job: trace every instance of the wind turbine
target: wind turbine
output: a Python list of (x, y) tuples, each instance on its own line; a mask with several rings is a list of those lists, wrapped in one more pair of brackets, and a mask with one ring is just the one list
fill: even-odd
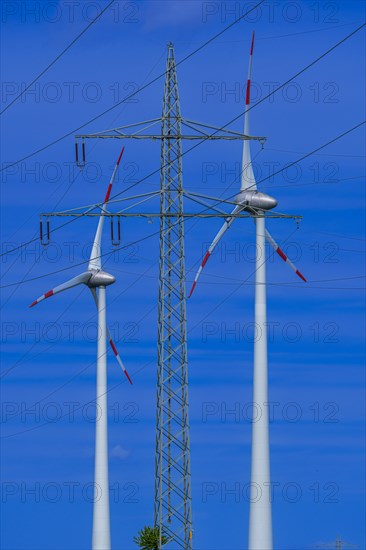
[(97, 374), (96, 387), (96, 402), (98, 413), (96, 417), (95, 461), (94, 478), (94, 499), (92, 545), (92, 550), (110, 550), (109, 482), (108, 468), (107, 381), (107, 360), (106, 339), (108, 338), (110, 345), (117, 360), (128, 380), (132, 384), (131, 379), (121, 359), (106, 323), (106, 287), (114, 283), (116, 278), (112, 275), (102, 270), (102, 254), (101, 243), (106, 207), (110, 197), (114, 180), (124, 151), (123, 146), (117, 161), (105, 196), (93, 244), (87, 271), (48, 291), (32, 303), (31, 308), (40, 302), (54, 295), (79, 285), (84, 284), (89, 287), (95, 301), (98, 312)]
[[(235, 199), (236, 205), (232, 213), (226, 218), (224, 223), (212, 242), (203, 258), (190, 291), (189, 297), (192, 295), (202, 271), (213, 251), (226, 232), (231, 226), (237, 215), (244, 211), (255, 215), (256, 235), (255, 307), (255, 326), (261, 336), (254, 341), (254, 353), (253, 402), (260, 408), (261, 416), (257, 421), (252, 423), (251, 491), (250, 500), (249, 541), (248, 550), (272, 550), (272, 520), (270, 484), (269, 434), (268, 403), (268, 385), (266, 309), (266, 278), (265, 245), (266, 239), (279, 256), (286, 262), (303, 281), (307, 280), (284, 253), (267, 230), (265, 226), (265, 212), (273, 208), (277, 205), (276, 199), (257, 190), (250, 153), (250, 140), (244, 140), (243, 150), (240, 192)], [(253, 32), (250, 50), (248, 78), (246, 89), (246, 104), (244, 116), (244, 134), (249, 136), (249, 119), (250, 91), (254, 42), (254, 32)]]

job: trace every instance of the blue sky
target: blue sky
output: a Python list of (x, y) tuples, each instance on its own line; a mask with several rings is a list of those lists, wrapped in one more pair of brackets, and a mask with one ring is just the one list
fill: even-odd
[[(302, 548), (340, 536), (364, 549), (364, 353), (365, 139), (363, 127), (260, 186), (278, 199), (278, 211), (304, 216), (298, 230), (293, 220), (271, 220), (267, 227), (310, 281), (300, 285), (279, 258), (268, 257), (268, 317), (272, 331), (269, 345), (270, 401), (275, 409), (270, 431), (272, 480), (276, 483), (273, 507), (275, 549)], [(92, 509), (89, 485), (93, 477), (94, 430), (91, 406), (95, 389), (95, 310), (87, 290), (75, 289), (29, 311), (28, 304), (49, 288), (78, 273), (95, 230), (95, 219), (81, 219), (54, 233), (50, 247), (44, 251), (37, 241), (21, 252), (2, 256), (3, 286), (68, 267), (65, 272), (2, 290), (2, 547), (6, 550), (69, 550), (90, 548)], [(249, 504), (245, 494), (250, 472), (250, 412), (252, 372), (253, 264), (254, 225), (250, 220), (236, 222), (208, 264), (194, 298), (188, 302), (191, 443), (194, 546), (203, 550), (246, 549)], [(166, 42), (173, 41), (177, 61), (232, 22), (246, 2), (117, 2), (37, 84), (33, 94), (27, 93), (2, 115), (2, 163), (12, 163), (96, 116), (142, 84), (165, 70)], [(122, 223), (123, 245), (141, 238), (141, 242), (110, 257), (106, 267), (117, 276), (117, 283), (108, 289), (109, 321), (135, 385), (128, 388), (112, 355), (109, 360), (111, 519), (113, 549), (133, 549), (132, 538), (144, 524), (152, 524), (154, 471), (158, 245), (158, 224), (133, 218)], [(365, 16), (363, 2), (269, 2), (178, 68), (182, 115), (187, 118), (221, 126), (242, 112), (251, 31), (257, 31), (253, 70), (253, 102), (290, 77), (361, 24)], [(359, 32), (273, 97), (252, 110), (252, 134), (267, 136), (265, 147), (253, 143), (256, 174), (259, 180), (365, 120), (364, 34)], [(75, 169), (73, 136), (2, 173), (2, 253), (31, 239), (38, 233), (39, 213), (100, 202), (121, 144), (113, 141), (87, 143), (88, 168), (82, 173)], [(100, 3), (70, 4), (57, 2), (2, 2), (2, 99), (6, 104), (86, 26)], [(212, 142), (199, 147), (184, 157), (184, 186), (194, 192), (228, 197), (236, 193), (235, 177), (241, 157), (240, 142)], [(160, 116), (163, 90), (162, 79), (125, 104), (121, 105), (85, 129), (92, 132)], [(128, 143), (115, 190), (120, 191), (159, 167), (159, 144), (135, 141)], [(221, 220), (186, 221), (186, 264), (188, 286), (204, 249), (219, 227)], [(159, 189), (157, 175), (133, 188), (139, 194)], [(104, 250), (112, 250), (107, 227)], [(157, 200), (144, 208), (158, 209)], [(187, 201), (185, 211), (197, 209)], [(241, 119), (231, 129), (242, 129)], [(53, 217), (52, 228), (61, 222)]]

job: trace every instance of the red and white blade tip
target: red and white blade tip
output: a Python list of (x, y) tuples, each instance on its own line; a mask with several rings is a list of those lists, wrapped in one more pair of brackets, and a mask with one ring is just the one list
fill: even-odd
[(188, 298), (190, 298), (192, 295), (194, 291), (197, 284), (197, 282), (201, 273), (207, 262), (211, 254), (210, 250), (208, 250), (205, 255), (202, 261), (195, 278), (190, 291)]
[(122, 156), (124, 152), (125, 147), (123, 146), (120, 153), (116, 164), (118, 165), (116, 166), (119, 166)]
[(212, 254), (217, 245), (220, 241), (235, 219), (234, 214), (241, 210), (240, 208), (236, 206), (231, 214), (226, 218), (224, 223), (216, 235), (204, 256), (201, 262), (200, 266), (194, 279), (194, 281), (190, 291), (189, 298), (191, 297), (195, 288), (199, 278), (208, 260)]
[(251, 79), (251, 75), (252, 59), (254, 48), (254, 40), (255, 34), (253, 30), (252, 37), (252, 38), (250, 50), (250, 60), (248, 77), (246, 89), (246, 99), (245, 103), (247, 107), (250, 103), (250, 97)]
[(124, 366), (122, 361), (120, 357), (117, 349), (111, 337), (109, 340), (109, 342), (114, 353), (123, 371), (131, 385), (132, 385), (132, 381), (127, 371)]
[(131, 379), (129, 375), (127, 370), (125, 368), (124, 372), (127, 378), (131, 385), (133, 384)]
[(197, 283), (198, 282), (194, 281), (190, 290), (190, 292), (188, 297), (189, 299), (192, 295), (195, 289)]
[(55, 291), (51, 290), (47, 292), (39, 298), (33, 302), (29, 305), (30, 308), (33, 307), (45, 299), (50, 297), (55, 293), (53, 292)]
[[(109, 200), (112, 189), (113, 183), (113, 177), (112, 175), (112, 179), (109, 184), (107, 190), (104, 200), (104, 204), (106, 204)], [(119, 156), (117, 160), (116, 165), (114, 172), (115, 175), (116, 170), (119, 165), (124, 152), (125, 147), (123, 146), (120, 152)]]
[(276, 251), (279, 256), (288, 264), (290, 265), (290, 266), (298, 277), (302, 279), (305, 282), (307, 282), (306, 278), (303, 275), (294, 265), (289, 259), (279, 246), (277, 246)]
[(295, 274), (305, 282), (307, 282), (306, 278), (303, 275), (283, 251), (278, 244), (273, 238), (267, 229), (265, 232), (266, 238), (271, 246), (274, 250), (280, 257), (295, 273)]

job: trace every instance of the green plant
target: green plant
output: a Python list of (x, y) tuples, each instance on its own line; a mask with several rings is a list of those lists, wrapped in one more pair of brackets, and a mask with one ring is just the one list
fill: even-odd
[[(139, 531), (138, 536), (134, 537), (134, 542), (143, 550), (159, 550), (160, 546), (159, 545), (159, 529), (157, 526), (153, 527), (146, 526), (141, 530)], [(167, 544), (168, 540), (166, 536), (162, 535), (161, 540), (161, 545)]]

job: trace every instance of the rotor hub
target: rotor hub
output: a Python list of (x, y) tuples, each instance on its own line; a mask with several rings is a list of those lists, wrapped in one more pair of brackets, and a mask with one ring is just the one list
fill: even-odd
[(238, 206), (242, 206), (244, 208), (254, 208), (262, 210), (270, 210), (276, 207), (278, 203), (276, 199), (271, 196), (264, 193), (253, 190), (243, 190), (236, 196), (235, 201)]
[(90, 279), (88, 283), (87, 283), (90, 288), (95, 288), (101, 286), (108, 286), (112, 284), (116, 281), (116, 278), (112, 275), (102, 270), (98, 270), (100, 271), (92, 271), (92, 274)]

